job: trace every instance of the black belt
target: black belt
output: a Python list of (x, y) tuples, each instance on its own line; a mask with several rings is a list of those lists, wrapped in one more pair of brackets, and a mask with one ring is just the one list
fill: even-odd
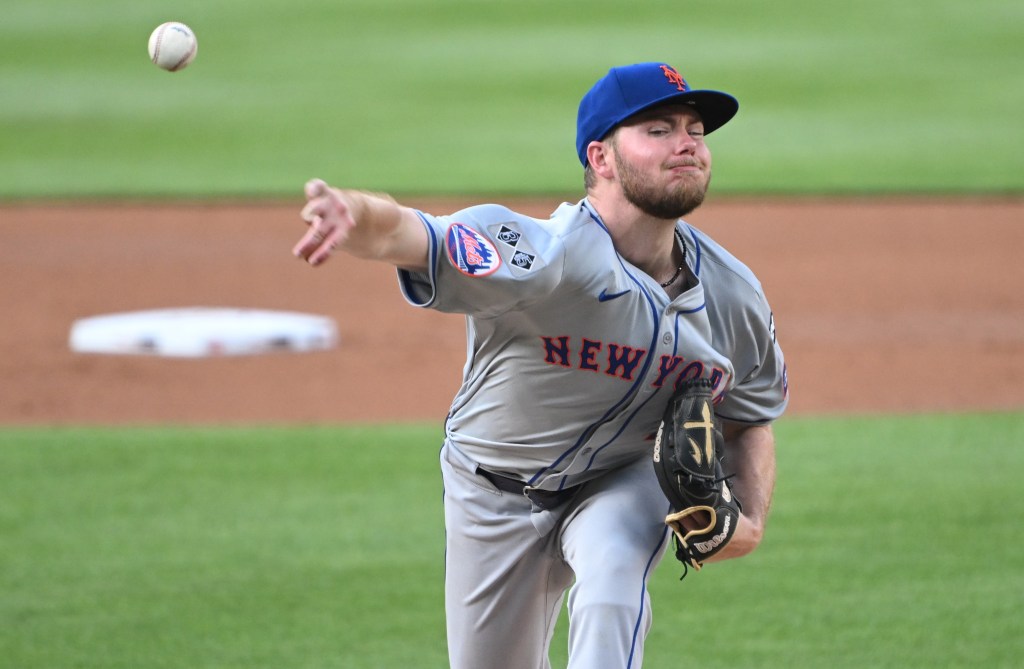
[(565, 503), (578, 491), (578, 487), (573, 487), (557, 491), (542, 490), (529, 487), (523, 482), (516, 479), (504, 476), (478, 468), (477, 472), (489, 481), (498, 489), (502, 491), (525, 496), (538, 507), (545, 510), (551, 510)]

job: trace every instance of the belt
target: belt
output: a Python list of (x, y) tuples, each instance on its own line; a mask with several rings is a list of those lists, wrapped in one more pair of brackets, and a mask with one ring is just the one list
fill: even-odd
[(551, 510), (563, 504), (576, 494), (578, 486), (556, 491), (542, 490), (531, 487), (520, 480), (504, 476), (478, 468), (477, 472), (489, 481), (498, 489), (502, 491), (525, 496), (537, 507), (544, 510)]

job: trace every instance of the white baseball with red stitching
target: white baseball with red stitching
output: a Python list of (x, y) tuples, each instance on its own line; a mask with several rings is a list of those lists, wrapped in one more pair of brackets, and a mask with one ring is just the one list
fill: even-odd
[(149, 54), (153, 63), (165, 70), (173, 72), (183, 69), (194, 60), (198, 46), (194, 32), (185, 24), (178, 22), (166, 22), (157, 27), (150, 36), (148, 46)]

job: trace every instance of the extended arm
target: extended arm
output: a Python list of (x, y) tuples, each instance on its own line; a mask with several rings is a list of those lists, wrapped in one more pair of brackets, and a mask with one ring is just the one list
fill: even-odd
[(717, 554), (710, 558), (709, 562), (744, 556), (754, 550), (759, 544), (763, 536), (773, 494), (776, 476), (775, 441), (771, 426), (752, 426), (726, 422), (723, 427), (726, 458), (724, 464), (726, 472), (735, 474), (729, 481), (731, 488), (742, 504), (742, 510), (735, 533), (727, 545)]
[(305, 185), (306, 204), (302, 211), (302, 217), (310, 227), (293, 249), (293, 254), (316, 266), (322, 264), (337, 249), (357, 257), (385, 262), (406, 269), (417, 271), (427, 270), (428, 264), (428, 240), (425, 228), (414, 210), (400, 205), (387, 196), (333, 188), (320, 179), (313, 179)]

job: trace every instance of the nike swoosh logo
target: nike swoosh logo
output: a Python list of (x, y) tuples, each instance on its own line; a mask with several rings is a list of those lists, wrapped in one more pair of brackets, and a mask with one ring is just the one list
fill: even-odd
[(614, 293), (608, 293), (606, 288), (599, 294), (598, 298), (600, 302), (604, 302), (612, 300), (622, 296), (631, 292), (629, 289)]

